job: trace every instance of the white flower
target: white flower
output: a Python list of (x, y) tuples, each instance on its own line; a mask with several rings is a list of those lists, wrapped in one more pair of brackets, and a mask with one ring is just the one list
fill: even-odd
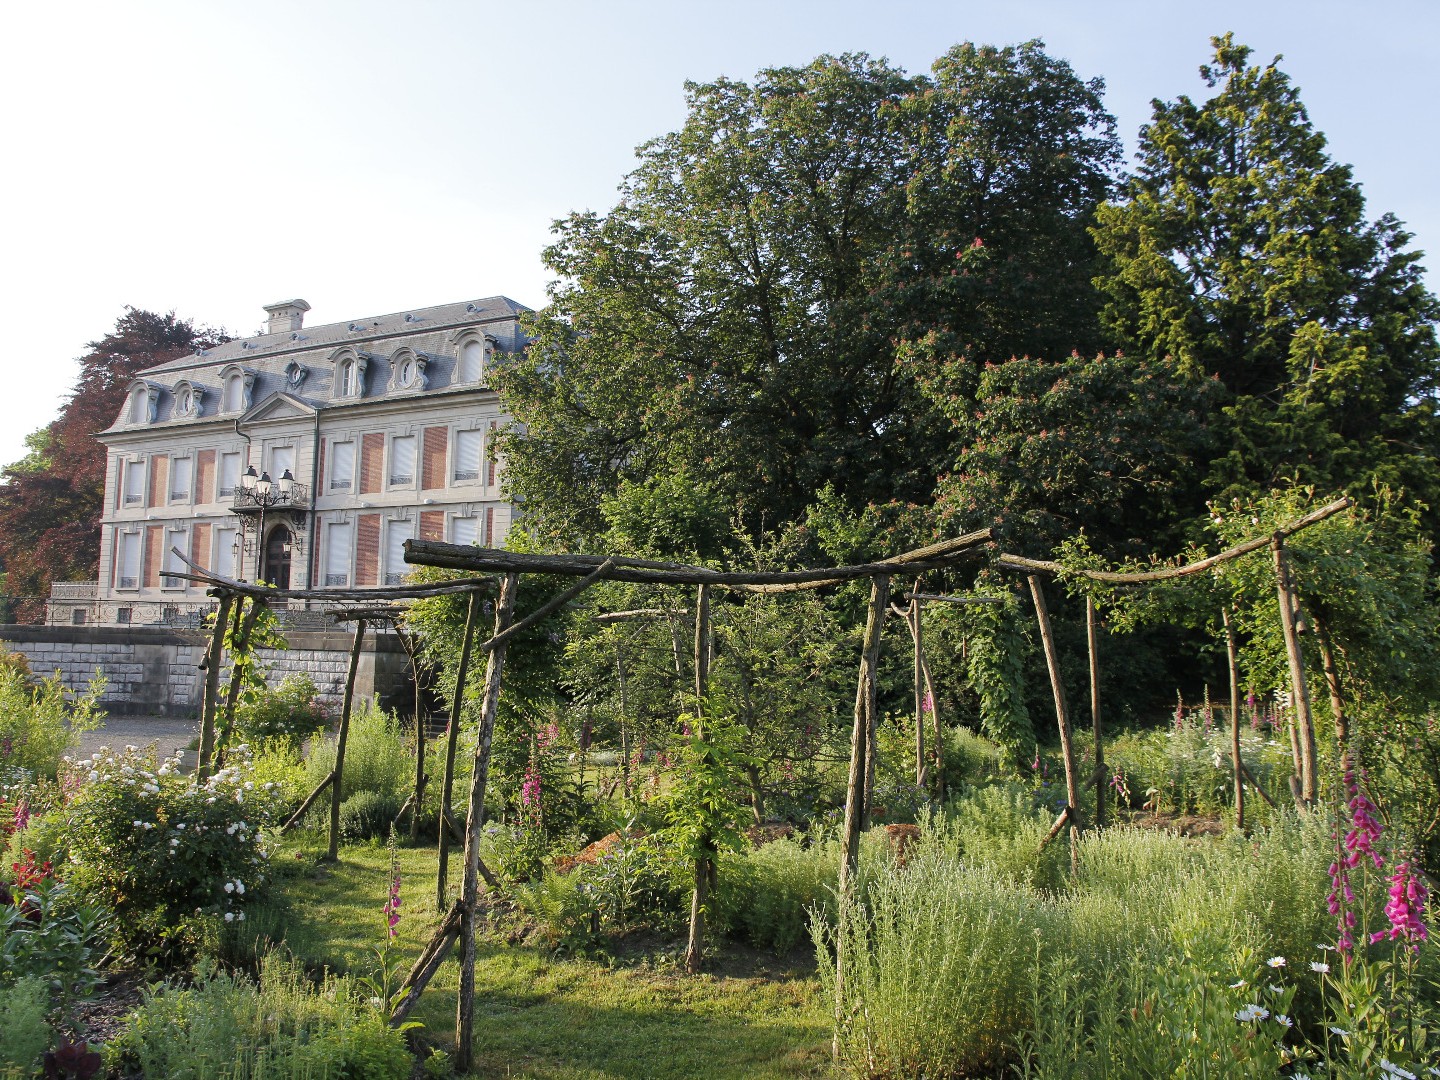
[(1281, 1014), (1276, 1014), (1275, 1021), (1283, 1027), (1289, 1029), (1292, 1025), (1292, 1021), (1287, 1015)]
[(1266, 962), (1270, 968), (1280, 968), (1286, 966), (1286, 959), (1282, 956), (1277, 956), (1269, 958)]
[(224, 890), (227, 894), (235, 892), (235, 883), (227, 881), (224, 886)]
[(242, 912), (237, 913), (236, 917), (237, 921), (243, 922), (245, 919), (245, 914), (242, 910)]
[(1417, 1080), (1416, 1074), (1400, 1067), (1394, 1064), (1387, 1059), (1381, 1057), (1380, 1064), (1381, 1071), (1389, 1075), (1402, 1078), (1405, 1080)]
[(237, 880), (235, 883), (235, 892), (239, 895), (243, 895), (245, 891), (244, 883)]
[(186, 827), (186, 823), (181, 822), (176, 824), (176, 829), (183, 831)]
[(178, 846), (179, 842), (178, 838), (173, 838), (169, 840), (169, 845), (173, 848)]
[(1277, 995), (1283, 993), (1285, 987), (1275, 984), (1268, 984), (1268, 989), (1273, 993)]
[(1244, 987), (1247, 985), (1246, 981), (1242, 979), (1230, 984), (1230, 989), (1239, 989)]
[(1257, 1004), (1248, 1004), (1234, 1014), (1236, 1019), (1241, 1022), (1249, 1022), (1257, 1020), (1262, 1020), (1270, 1016), (1269, 1011), (1265, 1009)]
[(1311, 961), (1310, 964), (1310, 969), (1314, 972), (1322, 974), (1327, 974), (1330, 970), (1328, 963)]
[(139, 820), (134, 820), (132, 824), (136, 828), (143, 828), (143, 822)]
[(1336, 947), (1328, 944), (1321, 943), (1317, 945), (1317, 948), (1323, 952), (1335, 951)]
[(91, 770), (88, 774), (89, 781), (95, 781), (99, 778), (99, 773), (95, 770)]
[(1328, 1030), (1333, 1034), (1342, 1037), (1349, 1037), (1351, 1033), (1347, 1030), (1336, 1026), (1330, 1026)]
[(253, 790), (254, 786), (253, 781), (246, 781), (243, 785), (244, 790), (249, 791)]
[(234, 921), (235, 917), (235, 912), (226, 912), (224, 916), (224, 920), (228, 923)]

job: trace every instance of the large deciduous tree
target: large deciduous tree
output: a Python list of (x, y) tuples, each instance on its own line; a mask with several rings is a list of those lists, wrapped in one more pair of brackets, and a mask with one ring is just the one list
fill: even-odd
[(128, 307), (111, 332), (88, 346), (89, 352), (78, 358), (79, 376), (57, 419), (27, 438), (28, 455), (4, 470), (0, 493), (0, 559), (5, 571), (5, 591), (12, 596), (46, 597), (51, 582), (94, 577), (97, 566), (107, 456), (105, 447), (92, 436), (112, 425), (123, 403), (129, 383), (140, 370), (172, 360), (196, 348), (224, 340), (217, 332), (198, 328), (172, 313), (161, 315)]
[(1094, 234), (1111, 267), (1097, 281), (1106, 295), (1105, 319), (1118, 345), (1152, 360), (1168, 356), (1199, 374), (1218, 377), (1225, 391), (1215, 404), (1220, 449), (1209, 464), (1208, 488), (1219, 497), (1266, 490), (1292, 478), (1324, 488), (1363, 488), (1373, 478), (1404, 487), (1434, 505), (1439, 494), (1435, 317), (1440, 309), (1423, 284), (1418, 253), (1407, 248), (1410, 237), (1390, 214), (1371, 222), (1351, 170), (1328, 157), (1324, 136), (1313, 128), (1296, 88), (1274, 62), (1260, 67), (1249, 62), (1250, 51), (1228, 35), (1214, 40), (1215, 60), (1200, 71), (1215, 96), (1199, 104), (1187, 97), (1154, 104), (1153, 121), (1142, 130), (1138, 167), (1121, 200), (1101, 208)]
[(1085, 230), (1117, 154), (1112, 121), (1100, 105), (1100, 89), (1031, 43), (1006, 50), (960, 45), (938, 60), (933, 75), (915, 77), (862, 55), (822, 57), (805, 67), (765, 70), (750, 84), (729, 79), (687, 87), (689, 115), (682, 129), (646, 144), (609, 214), (575, 214), (560, 222), (545, 261), (559, 276), (549, 309), (533, 321), (534, 346), (497, 375), (504, 398), (520, 424), (505, 444), (511, 489), (526, 503), (527, 527), (546, 543), (583, 544), (602, 532), (601, 501), (624, 481), (645, 484), (664, 473), (704, 482), (754, 527), (795, 520), (827, 485), (850, 507), (894, 499), (927, 503), (955, 436), (934, 397), (972, 392), (979, 363), (1091, 345), (1097, 307), (1087, 293), (1095, 252)]

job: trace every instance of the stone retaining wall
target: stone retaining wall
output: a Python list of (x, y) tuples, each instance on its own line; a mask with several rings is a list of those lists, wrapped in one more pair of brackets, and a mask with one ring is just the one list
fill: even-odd
[[(0, 625), (0, 647), (25, 655), (34, 675), (48, 677), (58, 671), (67, 690), (83, 691), (98, 671), (107, 681), (101, 704), (110, 712), (185, 716), (198, 714), (202, 688), (199, 667), (208, 643), (203, 633), (165, 628), (37, 625)], [(268, 683), (276, 686), (288, 672), (307, 672), (319, 689), (322, 701), (338, 703), (342, 697), (352, 638), (346, 633), (294, 632), (287, 634), (288, 650), (260, 650)], [(395, 634), (367, 634), (357, 670), (356, 697), (389, 696), (408, 680), (408, 660)]]

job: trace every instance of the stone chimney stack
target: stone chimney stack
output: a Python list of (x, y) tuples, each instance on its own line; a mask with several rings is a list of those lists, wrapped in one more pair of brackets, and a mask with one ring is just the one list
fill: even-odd
[(304, 313), (310, 309), (310, 305), (303, 299), (293, 299), (274, 303), (263, 307), (269, 317), (267, 334), (298, 332), (302, 328)]

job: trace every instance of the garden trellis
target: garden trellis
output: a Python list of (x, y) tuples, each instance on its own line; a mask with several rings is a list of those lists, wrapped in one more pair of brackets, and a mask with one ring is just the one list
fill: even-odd
[[(907, 619), (915, 649), (918, 778), (924, 781), (922, 694), (934, 701), (919, 625), (922, 602), (986, 602), (986, 598), (921, 593), (919, 574), (951, 568), (988, 553), (999, 568), (1026, 573), (1047, 661), (1066, 772), (1066, 804), (1050, 833), (1052, 837), (1069, 824), (1073, 859), (1081, 823), (1078, 808), (1080, 788), (1066, 700), (1040, 575), (1077, 577), (1109, 585), (1136, 585), (1185, 578), (1268, 546), (1272, 552), (1296, 709), (1296, 798), (1302, 805), (1313, 802), (1316, 789), (1314, 739), (1298, 642), (1299, 607), (1284, 546), (1288, 537), (1351, 506), (1341, 498), (1269, 533), (1192, 563), (1131, 572), (1092, 570), (986, 550), (993, 538), (987, 529), (875, 562), (795, 571), (729, 571), (658, 560), (575, 554), (545, 555), (466, 547), (425, 540), (407, 541), (405, 559), (412, 564), (500, 576), (492, 635), (475, 645), (481, 593), (495, 590), (494, 578), (351, 590), (277, 590), (212, 575), (176, 552), (193, 573), (184, 576), (209, 585), (221, 608), (208, 659), (203, 729), (213, 732), (223, 628), (237, 599), (347, 601), (370, 605), (339, 616), (356, 622), (356, 640), (345, 700), (348, 713), (361, 637), (377, 602), (469, 593), (466, 626), (452, 701), (440, 833), (440, 902), (444, 897), (449, 838), (455, 830), (465, 846), (461, 890), (405, 982), (406, 996), (395, 1011), (397, 1021), (409, 1014), (431, 977), (458, 941), (461, 949), (460, 995), (457, 1010), (457, 1067), (469, 1068), (474, 1005), (475, 929), (480, 877), (493, 881), (480, 862), (479, 849), (492, 742), (508, 647), (516, 635), (557, 611), (600, 580), (696, 587), (695, 660), (698, 736), (704, 738), (703, 711), (711, 653), (709, 614), (711, 588), (776, 595), (868, 580), (870, 588), (854, 710), (839, 879), (841, 909), (853, 900), (860, 837), (869, 819), (878, 717), (876, 680), (884, 621), (891, 612)], [(456, 831), (448, 815), (460, 713), (472, 653), (487, 657), (475, 758), (463, 830)], [(571, 577), (579, 580), (517, 621), (514, 602), (522, 573)], [(1105, 773), (1099, 735), (1098, 664), (1093, 601), (1087, 599), (1092, 721), (1096, 732), (1097, 768), (1089, 782), (1103, 788)], [(713, 884), (713, 859), (697, 858), (688, 965), (697, 967), (705, 894)], [(891, 607), (891, 578), (897, 575), (914, 577), (906, 608)], [(612, 612), (600, 621), (673, 615), (676, 608)], [(845, 960), (842, 949), (836, 960), (837, 1005), (841, 998)], [(1236, 784), (1248, 775), (1232, 742)], [(1232, 706), (1238, 693), (1237, 665), (1231, 659)], [(1327, 662), (1326, 678), (1336, 702), (1340, 691)], [(1103, 821), (1103, 795), (1096, 820)], [(1232, 730), (1239, 711), (1232, 708)]]

